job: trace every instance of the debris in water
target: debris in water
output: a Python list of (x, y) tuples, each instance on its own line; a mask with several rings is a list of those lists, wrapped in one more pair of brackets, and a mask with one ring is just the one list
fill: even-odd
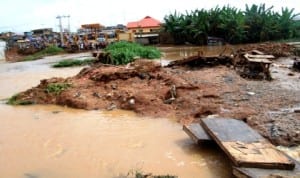
[(132, 97), (129, 101), (130, 106), (131, 105), (134, 105), (135, 103), (134, 97), (133, 99)]
[(255, 95), (255, 93), (253, 92), (247, 92), (247, 94), (251, 96)]
[(23, 175), (27, 178), (38, 178), (40, 177), (36, 175), (31, 173), (26, 173)]
[(53, 114), (57, 114), (63, 111), (52, 111)]
[(107, 107), (108, 112), (109, 111), (117, 108), (117, 106), (113, 103), (111, 103), (110, 106)]

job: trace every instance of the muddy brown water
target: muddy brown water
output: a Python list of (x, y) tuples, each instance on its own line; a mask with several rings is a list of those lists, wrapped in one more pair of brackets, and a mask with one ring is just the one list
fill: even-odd
[(173, 120), (164, 118), (140, 118), (131, 112), (118, 110), (112, 111), (88, 111), (50, 105), (14, 106), (6, 105), (5, 100), (14, 94), (37, 85), (41, 79), (56, 77), (66, 77), (76, 75), (82, 67), (56, 69), (49, 67), (53, 62), (63, 59), (78, 57), (86, 57), (90, 54), (69, 55), (50, 57), (40, 60), (31, 62), (5, 63), (0, 63), (0, 111), (1, 115), (0, 120), (0, 177), (19, 178), (49, 178), (76, 177), (80, 178), (125, 177), (129, 174), (137, 171), (157, 175), (164, 175), (169, 174), (189, 178), (193, 177), (222, 178), (232, 177), (230, 165), (224, 154), (214, 146), (208, 146), (200, 147), (194, 144), (182, 130), (182, 126)]

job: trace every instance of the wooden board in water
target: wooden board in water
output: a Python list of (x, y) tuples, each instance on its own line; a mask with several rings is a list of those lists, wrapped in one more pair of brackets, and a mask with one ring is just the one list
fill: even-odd
[(189, 125), (185, 125), (184, 124), (183, 129), (189, 136), (194, 142), (198, 144), (206, 142), (213, 142), (213, 141), (208, 134), (207, 134), (199, 123), (193, 123)]
[(204, 129), (216, 142), (224, 151), (229, 157), (232, 161), (235, 166), (242, 167), (269, 168), (268, 169), (286, 169), (290, 170), (295, 168), (295, 163), (287, 157), (273, 145), (242, 121), (233, 119), (213, 118), (209, 119), (202, 119), (201, 123)]
[(295, 167), (293, 170), (289, 170), (271, 169), (251, 168), (237, 167), (233, 167), (233, 175), (237, 177), (238, 178), (272, 178), (270, 177), (276, 178), (274, 177), (283, 178), (299, 178), (300, 176), (300, 163), (297, 161), (291, 158), (295, 163)]
[(273, 63), (269, 60), (265, 58), (251, 58), (250, 59), (249, 54), (245, 54), (244, 57), (250, 62), (263, 63), (270, 64)]
[(244, 55), (247, 56), (249, 58), (253, 58), (262, 59), (260, 58), (265, 59), (272, 59), (276, 58), (272, 55), (261, 55), (257, 54), (257, 55), (248, 54), (248, 53)]

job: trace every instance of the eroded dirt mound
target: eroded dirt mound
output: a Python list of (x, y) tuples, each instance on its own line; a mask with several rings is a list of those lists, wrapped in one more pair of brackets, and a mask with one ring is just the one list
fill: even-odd
[(70, 78), (55, 78), (44, 80), (36, 87), (21, 93), (17, 97), (18, 100), (23, 100), (41, 104), (57, 104), (77, 108), (92, 110), (99, 109), (103, 110), (124, 109), (133, 111), (143, 116), (162, 117), (166, 117), (177, 118), (181, 123), (185, 124), (198, 121), (205, 116), (215, 114), (221, 117), (229, 117), (243, 120), (266, 137), (276, 144), (291, 145), (300, 143), (300, 122), (299, 113), (293, 113), (288, 117), (289, 121), (284, 119), (286, 115), (276, 117), (268, 113), (271, 111), (275, 111), (286, 106), (300, 103), (300, 98), (296, 96), (297, 91), (288, 91), (276, 86), (274, 87), (272, 82), (264, 81), (252, 81), (241, 78), (230, 66), (200, 67), (202, 68), (183, 66), (161, 67), (158, 63), (146, 60), (138, 60), (126, 66), (114, 66), (97, 64), (91, 67), (84, 68), (78, 75)]
[[(228, 76), (232, 80), (241, 80), (233, 71), (224, 67), (220, 67), (216, 69), (190, 70), (184, 67), (168, 68), (161, 68), (159, 64), (143, 60), (140, 60), (130, 65), (120, 67), (105, 65), (100, 65), (83, 69), (77, 76), (65, 79), (59, 78), (54, 78), (41, 81), (40, 85), (23, 93), (19, 94), (18, 99), (30, 101), (42, 104), (53, 104), (66, 105), (71, 107), (87, 109), (89, 110), (96, 109), (125, 109), (132, 110), (142, 115), (147, 115), (159, 117), (174, 117), (179, 118), (183, 122), (189, 121), (199, 117), (217, 113), (221, 115), (223, 102), (221, 96), (227, 92), (233, 92), (239, 89), (230, 86), (230, 82), (224, 82), (224, 76)], [(58, 93), (49, 91), (49, 84), (70, 84), (70, 87)], [(243, 110), (243, 113), (245, 109), (238, 109), (232, 113), (227, 115), (234, 117)], [(245, 114), (239, 114), (237, 118), (244, 118), (248, 116), (248, 113)], [(221, 73), (215, 73), (214, 70), (221, 70)], [(253, 114), (253, 111), (248, 112)]]

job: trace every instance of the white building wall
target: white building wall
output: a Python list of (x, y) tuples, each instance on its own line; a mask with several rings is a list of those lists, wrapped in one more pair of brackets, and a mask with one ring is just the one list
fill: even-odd
[(5, 54), (6, 42), (2, 41), (0, 41), (0, 60), (5, 60)]

